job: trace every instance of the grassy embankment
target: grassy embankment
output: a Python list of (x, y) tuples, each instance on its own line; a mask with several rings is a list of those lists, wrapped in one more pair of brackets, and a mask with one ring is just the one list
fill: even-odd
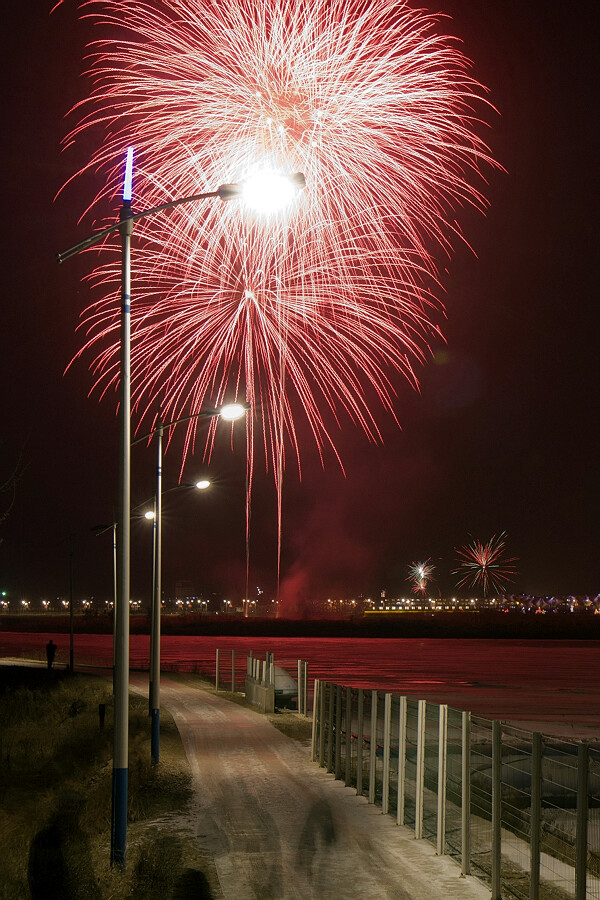
[[(3, 850), (0, 871), (0, 900), (25, 900), (29, 897), (60, 898), (160, 898), (193, 896), (210, 897), (214, 875), (185, 831), (178, 832), (168, 818), (185, 810), (191, 793), (190, 771), (174, 721), (164, 710), (161, 719), (161, 761), (158, 767), (151, 767), (147, 699), (131, 697), (130, 726), (128, 861), (126, 874), (109, 869), (112, 778), (112, 736), (113, 707), (111, 685), (106, 679), (46, 669), (0, 667), (0, 842)], [(100, 727), (99, 706), (106, 703), (105, 727)]]
[[(190, 768), (173, 719), (163, 707), (161, 714), (160, 766), (151, 767), (147, 699), (133, 696), (130, 700), (128, 815), (128, 861), (126, 874), (109, 869), (112, 780), (113, 699), (109, 680), (60, 670), (0, 666), (0, 845), (3, 849), (0, 870), (0, 900), (68, 898), (72, 900), (118, 900), (129, 896), (146, 900), (182, 900), (191, 896), (201, 900), (220, 896), (214, 867), (195, 842), (187, 812), (192, 793)], [(310, 722), (292, 712), (268, 717), (284, 734), (307, 745), (310, 740)], [(183, 676), (211, 692), (214, 687), (198, 676)], [(106, 704), (104, 728), (100, 727), (99, 704)], [(245, 705), (243, 695), (236, 693), (227, 698)]]

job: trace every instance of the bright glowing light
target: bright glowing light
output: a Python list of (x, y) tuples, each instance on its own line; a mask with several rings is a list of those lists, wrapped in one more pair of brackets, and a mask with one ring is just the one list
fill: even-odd
[(242, 186), (242, 196), (248, 206), (260, 213), (272, 214), (280, 211), (290, 204), (297, 193), (297, 187), (293, 180), (285, 175), (273, 172), (263, 172), (252, 176), (245, 181)]
[(226, 404), (219, 409), (219, 414), (221, 418), (227, 421), (234, 421), (242, 417), (246, 411), (246, 407), (241, 404), (234, 403), (230, 404)]
[(196, 483), (196, 488), (200, 490), (204, 490), (210, 487), (211, 483), (209, 480), (201, 480)]
[(154, 511), (149, 510), (144, 513), (144, 518), (148, 520), (152, 520), (156, 517)]

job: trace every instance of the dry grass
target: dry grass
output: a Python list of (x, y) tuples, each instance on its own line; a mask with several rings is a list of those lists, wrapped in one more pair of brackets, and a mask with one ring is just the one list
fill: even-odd
[[(200, 857), (188, 834), (176, 835), (164, 818), (187, 807), (191, 781), (189, 767), (175, 725), (165, 710), (161, 717), (161, 764), (151, 767), (147, 699), (132, 697), (130, 707), (130, 745), (128, 799), (128, 871), (112, 871), (109, 864), (112, 781), (112, 686), (104, 679), (41, 669), (0, 667), (0, 836), (2, 843), (2, 866), (0, 870), (0, 899), (7, 900), (42, 897), (97, 898), (168, 898), (188, 895), (188, 887), (193, 887), (196, 897), (215, 896), (215, 881), (208, 862)], [(100, 729), (98, 704), (107, 704), (104, 729)]]

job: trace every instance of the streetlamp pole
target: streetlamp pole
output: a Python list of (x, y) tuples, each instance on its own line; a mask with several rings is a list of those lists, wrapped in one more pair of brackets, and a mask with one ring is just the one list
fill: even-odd
[(69, 537), (69, 620), (70, 624), (69, 653), (69, 673), (74, 674), (74, 615), (73, 576), (73, 534), (71, 533)]
[(117, 523), (117, 599), (115, 615), (114, 728), (111, 839), (111, 864), (124, 869), (126, 864), (128, 771), (129, 673), (130, 556), (130, 543), (131, 423), (130, 419), (131, 339), (131, 237), (133, 230), (133, 215), (131, 207), (131, 192), (125, 191), (120, 214), (119, 230), (121, 238), (121, 328), (120, 347), (121, 355), (119, 425), (119, 501)]
[(151, 732), (151, 760), (155, 766), (159, 761), (160, 727), (160, 648), (162, 575), (161, 571), (162, 555), (162, 468), (163, 446), (163, 424), (159, 414), (158, 425), (156, 429), (157, 449), (157, 474), (155, 500), (154, 537), (154, 570), (151, 618), (150, 669), (149, 693), (150, 697)]
[[(121, 236), (121, 288), (119, 446), (119, 498), (117, 532), (117, 603), (115, 625), (115, 699), (113, 777), (111, 830), (111, 865), (126, 869), (128, 752), (129, 629), (130, 597), (130, 555), (131, 397), (131, 272), (130, 249), (134, 222), (184, 204), (217, 197), (224, 202), (239, 196), (245, 191), (240, 184), (222, 184), (218, 189), (170, 201), (134, 214), (131, 207), (132, 193), (133, 149), (129, 147), (127, 154), (123, 199), (118, 222), (96, 232), (57, 255), (57, 261), (61, 263), (98, 243), (118, 230)], [(282, 192), (282, 183), (287, 180), (289, 189), (301, 190), (306, 185), (303, 173), (296, 173), (285, 179), (277, 175), (273, 187), (285, 203), (290, 197)], [(265, 194), (266, 186), (262, 180), (258, 198)], [(252, 190), (252, 185), (249, 181), (246, 188)]]

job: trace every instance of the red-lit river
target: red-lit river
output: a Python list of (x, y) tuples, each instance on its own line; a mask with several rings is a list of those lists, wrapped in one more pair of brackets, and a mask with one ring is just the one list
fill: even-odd
[[(263, 658), (266, 650), (274, 653), (276, 663), (295, 675), (299, 658), (308, 662), (310, 692), (315, 677), (354, 687), (373, 688), (444, 703), (487, 717), (526, 723), (556, 723), (561, 734), (600, 739), (600, 641), (576, 641), (464, 639), (265, 638), (182, 636), (161, 637), (161, 664), (163, 669), (202, 673), (214, 679), (217, 647), (220, 651), (220, 681), (226, 688), (231, 686), (231, 650), (235, 650), (236, 683), (241, 687), (246, 671), (246, 658), (250, 653)], [(69, 635), (0, 632), (0, 658), (45, 659), (45, 645), (51, 636), (58, 647), (55, 665), (65, 664), (69, 657)], [(104, 635), (74, 634), (75, 668), (108, 667), (112, 664), (112, 637)], [(132, 635), (130, 639), (130, 668), (148, 669), (149, 636)]]

